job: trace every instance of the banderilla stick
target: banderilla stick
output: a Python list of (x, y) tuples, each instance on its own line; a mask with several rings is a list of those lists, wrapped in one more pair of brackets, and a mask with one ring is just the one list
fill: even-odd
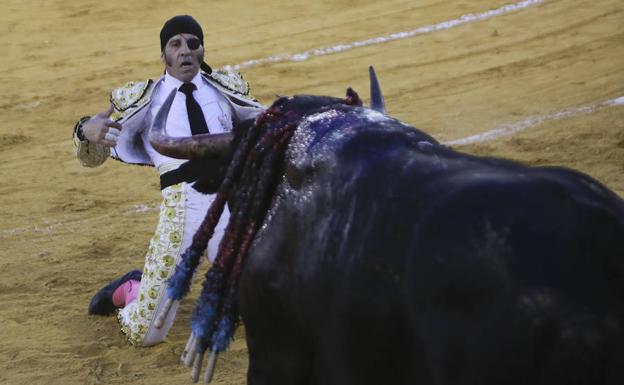
[(209, 384), (212, 380), (218, 356), (218, 353), (214, 350), (212, 350), (210, 355), (209, 358), (204, 378), (204, 383)]
[(187, 341), (187, 343), (183, 351), (180, 359), (182, 363), (185, 363), (186, 357), (189, 355), (190, 351), (195, 344), (196, 342), (196, 338), (192, 332), (191, 333)]
[(158, 329), (160, 329), (164, 324), (171, 309), (173, 305), (174, 301), (172, 298), (168, 298), (165, 303), (163, 307), (161, 312), (158, 314), (156, 320), (155, 318), (154, 326)]
[(189, 343), (189, 347), (186, 355), (183, 360), (183, 362), (187, 367), (191, 367), (193, 364), (195, 360), (199, 346), (199, 340), (194, 336), (192, 336), (193, 341)]
[(193, 383), (197, 383), (198, 381), (201, 370), (204, 354), (205, 353), (197, 353), (193, 362), (191, 377)]

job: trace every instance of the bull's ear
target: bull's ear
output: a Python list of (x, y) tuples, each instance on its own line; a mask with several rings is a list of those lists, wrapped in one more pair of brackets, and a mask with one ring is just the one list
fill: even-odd
[(346, 92), (346, 104), (351, 105), (363, 106), (363, 103), (358, 94), (350, 87), (349, 87)]
[(380, 85), (378, 80), (374, 69), (372, 65), (369, 68), (370, 83), (371, 105), (371, 109), (372, 109), (385, 114), (386, 113), (386, 109), (384, 100)]

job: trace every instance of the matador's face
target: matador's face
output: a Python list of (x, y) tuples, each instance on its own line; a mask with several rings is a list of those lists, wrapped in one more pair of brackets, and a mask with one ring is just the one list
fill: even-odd
[(198, 72), (204, 56), (204, 48), (200, 41), (195, 35), (185, 33), (176, 35), (169, 39), (161, 55), (161, 59), (165, 65), (168, 73), (172, 76), (184, 82), (191, 81)]

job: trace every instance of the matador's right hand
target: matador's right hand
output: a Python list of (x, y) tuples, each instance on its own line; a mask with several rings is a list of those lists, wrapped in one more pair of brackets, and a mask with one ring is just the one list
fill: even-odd
[(122, 128), (121, 124), (110, 119), (110, 116), (114, 110), (112, 103), (108, 110), (97, 114), (83, 124), (81, 128), (83, 137), (91, 142), (101, 144), (108, 146), (115, 146), (119, 135)]

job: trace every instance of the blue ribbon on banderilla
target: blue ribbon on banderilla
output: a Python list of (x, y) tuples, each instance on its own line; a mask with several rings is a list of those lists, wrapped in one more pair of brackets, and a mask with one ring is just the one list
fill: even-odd
[(192, 380), (197, 382), (206, 350), (211, 352), (205, 377), (206, 383), (211, 381), (218, 354), (226, 350), (231, 342), (239, 320), (237, 301), (237, 291), (244, 261), (248, 253), (255, 235), (264, 219), (279, 180), (279, 165), (283, 160), (283, 153), (296, 127), (295, 123), (277, 125), (269, 123), (276, 121), (275, 111), (267, 111), (247, 133), (237, 148), (216, 197), (194, 237), (191, 245), (182, 255), (181, 260), (168, 282), (168, 299), (155, 321), (156, 328), (162, 327), (174, 302), (183, 299), (190, 289), (192, 279), (227, 202), (230, 206), (231, 216), (219, 246), (216, 259), (207, 273), (192, 317), (191, 328), (192, 332), (181, 358), (186, 365), (192, 367)]

